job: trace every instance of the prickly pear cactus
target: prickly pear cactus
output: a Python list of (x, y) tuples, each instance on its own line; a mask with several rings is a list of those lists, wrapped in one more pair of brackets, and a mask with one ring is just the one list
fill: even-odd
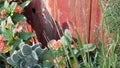
[(42, 66), (43, 65), (39, 64), (39, 60), (41, 60), (40, 56), (41, 56), (48, 50), (46, 49), (42, 49), (41, 46), (43, 44), (38, 43), (40, 44), (34, 44), (31, 46), (27, 44), (21, 43), (19, 46), (20, 49), (16, 51), (13, 51), (15, 52), (11, 55), (12, 56), (7, 58), (7, 62), (12, 65), (16, 68), (42, 68)]

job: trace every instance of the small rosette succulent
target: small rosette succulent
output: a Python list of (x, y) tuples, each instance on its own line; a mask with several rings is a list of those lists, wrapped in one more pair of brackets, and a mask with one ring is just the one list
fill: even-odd
[(12, 56), (7, 58), (7, 62), (11, 65), (12, 65), (16, 68), (42, 68), (42, 67), (39, 63), (40, 58), (38, 57), (41, 56), (43, 53), (44, 55), (44, 51), (45, 53), (47, 49), (46, 48), (44, 49), (41, 48), (42, 43), (41, 45), (41, 43), (37, 44), (34, 44), (31, 46), (27, 44), (22, 43), (19, 45), (20, 49), (16, 51), (13, 51), (15, 52), (11, 55)]

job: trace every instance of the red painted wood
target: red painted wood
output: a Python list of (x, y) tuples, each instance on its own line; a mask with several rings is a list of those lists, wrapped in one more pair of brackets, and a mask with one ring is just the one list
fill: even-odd
[(75, 24), (75, 25), (77, 28), (77, 30), (81, 38), (84, 39), (85, 42), (88, 42), (89, 32), (89, 27), (90, 11), (90, 0), (57, 0), (49, 1), (51, 0), (46, 0), (45, 3), (46, 6), (49, 11), (55, 20), (59, 22), (63, 29), (67, 29), (66, 28), (70, 29), (73, 37), (75, 38), (76, 36), (76, 34), (74, 30), (72, 25), (70, 24)]
[[(99, 28), (99, 25), (100, 25), (101, 19), (102, 18), (102, 14), (101, 13), (102, 13), (100, 8), (100, 3), (99, 3), (99, 0), (92, 0), (92, 8), (91, 8), (92, 12), (91, 12), (91, 24), (90, 24), (90, 39), (89, 39), (92, 44), (93, 42), (98, 42), (96, 40), (98, 40), (96, 39), (98, 37), (98, 38), (102, 35), (100, 34), (101, 33)], [(97, 32), (97, 29), (98, 29), (98, 32)], [(97, 34), (97, 33), (99, 33)], [(96, 37), (96, 36), (98, 36)]]
[[(69, 19), (70, 23), (73, 22), (71, 23), (75, 23), (75, 25), (80, 36), (82, 40), (83, 41), (87, 43), (88, 42), (89, 34), (89, 26), (90, 12), (90, 0), (70, 0), (70, 3), (69, 8), (70, 6), (69, 13)], [(74, 37), (76, 33), (75, 32), (73, 29), (73, 27), (70, 29), (73, 35)]]
[[(32, 0), (31, 4), (27, 7), (25, 13), (28, 18), (28, 22), (32, 27), (33, 31), (36, 33), (37, 37), (34, 39), (37, 39), (45, 45), (46, 45), (46, 40), (44, 36), (45, 34), (48, 38), (51, 39), (57, 39), (59, 38), (56, 26), (55, 25), (59, 26), (58, 29), (60, 31), (60, 35), (61, 33), (60, 28), (64, 29), (63, 30), (67, 28), (70, 29), (71, 32), (74, 39), (76, 37), (74, 28), (72, 24), (74, 24), (75, 25), (80, 36), (83, 41), (87, 43), (88, 42), (93, 42), (94, 32), (94, 31), (99, 24), (101, 19), (101, 15), (100, 6), (98, 2), (98, 0)], [(54, 20), (51, 19), (53, 18)], [(55, 23), (54, 21), (55, 19)], [(45, 33), (44, 35), (44, 31)], [(29, 30), (29, 27), (28, 28)]]

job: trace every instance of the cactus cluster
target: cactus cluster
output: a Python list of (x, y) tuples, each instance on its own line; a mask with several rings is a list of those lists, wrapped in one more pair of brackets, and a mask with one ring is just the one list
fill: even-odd
[(19, 46), (20, 49), (15, 51), (13, 51), (15, 52), (11, 55), (12, 56), (7, 58), (7, 62), (12, 65), (16, 68), (42, 68), (41, 64), (39, 64), (40, 57), (39, 59), (39, 57), (43, 55), (46, 51), (47, 49), (46, 48), (44, 49), (41, 48), (42, 43), (41, 45), (41, 43), (37, 44), (34, 44), (31, 46), (27, 44), (21, 43)]

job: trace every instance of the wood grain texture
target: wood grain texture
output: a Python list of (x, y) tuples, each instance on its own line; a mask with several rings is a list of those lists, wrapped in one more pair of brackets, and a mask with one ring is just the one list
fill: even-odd
[(74, 28), (73, 30), (74, 26), (72, 26), (72, 24), (76, 24), (75, 25), (76, 28), (77, 26), (77, 30), (81, 38), (84, 39), (85, 42), (88, 42), (89, 32), (89, 27), (90, 11), (90, 2), (92, 1), (88, 0), (52, 0), (54, 1), (47, 0), (47, 2), (45, 4), (49, 11), (49, 13), (50, 11), (54, 19), (60, 23), (60, 26), (62, 26), (63, 30), (66, 29), (70, 29), (70, 30), (74, 39), (76, 36), (76, 35)]
[[(90, 38), (89, 41), (90, 41), (90, 43), (92, 43), (97, 40), (95, 39), (95, 35), (98, 35), (98, 39), (100, 37), (101, 34), (100, 34), (99, 25), (100, 25), (101, 19), (102, 18), (102, 13), (100, 8), (100, 3), (99, 3), (99, 0), (92, 0), (92, 8), (91, 9), (92, 11), (91, 11)], [(97, 30), (99, 31), (97, 32)], [(98, 34), (97, 34), (98, 33)]]
[[(31, 25), (34, 32), (36, 33), (37, 37), (34, 39), (38, 39), (41, 42), (46, 45), (46, 40), (44, 36), (45, 35), (50, 39), (59, 39), (59, 33), (56, 31), (60, 31), (60, 35), (62, 35), (62, 33), (61, 29), (70, 29), (71, 32), (74, 39), (76, 36), (76, 34), (74, 28), (77, 28), (77, 30), (82, 40), (86, 43), (90, 43), (94, 41), (94, 32), (97, 26), (99, 26), (101, 19), (101, 13), (100, 6), (98, 0), (32, 0), (31, 4), (27, 7), (25, 13), (28, 18), (28, 21), (30, 25)], [(75, 26), (72, 25), (74, 24)], [(56, 26), (57, 24), (57, 28)], [(29, 30), (29, 27), (28, 28)]]

